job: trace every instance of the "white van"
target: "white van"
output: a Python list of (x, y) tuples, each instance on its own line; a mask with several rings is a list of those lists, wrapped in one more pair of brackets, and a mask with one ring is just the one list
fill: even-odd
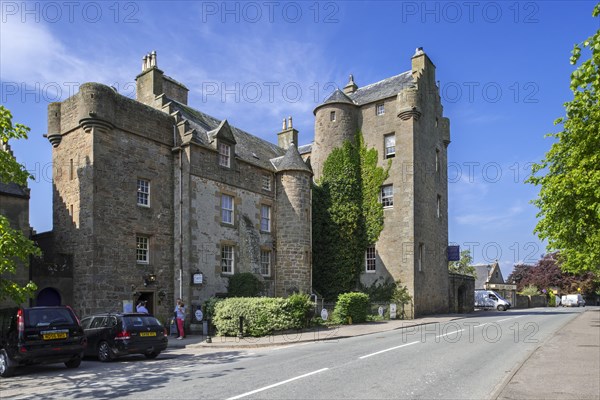
[(511, 307), (511, 303), (503, 298), (503, 297), (496, 292), (491, 290), (475, 290), (475, 308), (492, 309), (496, 309), (499, 311), (506, 311)]
[(578, 307), (582, 306), (585, 307), (585, 301), (582, 296), (581, 294), (570, 294), (568, 295), (563, 295), (561, 298), (561, 303), (563, 307)]

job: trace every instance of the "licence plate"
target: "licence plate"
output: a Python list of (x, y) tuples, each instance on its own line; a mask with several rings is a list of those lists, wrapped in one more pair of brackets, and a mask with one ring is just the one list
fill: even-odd
[(43, 339), (43, 340), (47, 340), (64, 339), (68, 337), (68, 334), (65, 332), (58, 332), (54, 333), (46, 333), (42, 335)]
[(140, 332), (140, 336), (143, 337), (155, 337), (157, 335), (156, 332)]

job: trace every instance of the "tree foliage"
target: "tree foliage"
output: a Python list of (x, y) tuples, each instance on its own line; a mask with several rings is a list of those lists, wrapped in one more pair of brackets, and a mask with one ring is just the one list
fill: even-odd
[(588, 272), (577, 274), (573, 274), (563, 271), (560, 266), (561, 258), (558, 253), (550, 253), (545, 255), (534, 265), (525, 265), (527, 264), (516, 265), (513, 271), (508, 277), (507, 282), (514, 282), (517, 286), (517, 291), (521, 292), (528, 286), (534, 286), (541, 289), (550, 289), (557, 288), (561, 294), (576, 293), (580, 291), (584, 294), (592, 295), (600, 287), (596, 277), (593, 273)]
[[(19, 304), (24, 302), (38, 289), (34, 283), (29, 281), (24, 287), (9, 279), (9, 275), (14, 275), (18, 269), (28, 264), (30, 255), (41, 255), (40, 251), (31, 240), (25, 237), (21, 231), (11, 228), (9, 220), (0, 214), (0, 276), (0, 301), (10, 299)], [(21, 186), (25, 186), (30, 175), (21, 164), (17, 162), (13, 155), (0, 149), (0, 183), (9, 184), (13, 183)], [(0, 105), (0, 143), (7, 143), (9, 139), (26, 139), (29, 128), (21, 124), (13, 124), (11, 111)]]
[(474, 266), (471, 265), (472, 261), (472, 257), (469, 249), (461, 251), (460, 256), (460, 261), (455, 261), (449, 262), (448, 266), (449, 272), (454, 273), (465, 275), (474, 276), (472, 277), (477, 278), (476, 270)]
[(383, 210), (379, 200), (379, 188), (388, 175), (388, 170), (377, 166), (378, 154), (375, 149), (367, 149), (359, 132), (354, 141), (347, 141), (339, 148), (333, 150), (325, 161), (321, 179), (313, 188), (313, 271), (316, 290), (327, 299), (335, 299), (340, 293), (349, 292), (357, 288), (367, 246), (375, 242), (383, 228)]
[[(570, 61), (575, 66), (580, 60), (583, 50), (587, 50), (591, 56), (579, 65), (572, 74), (570, 87), (573, 92), (573, 99), (565, 104), (566, 116), (555, 121), (555, 125), (562, 125), (562, 131), (551, 135), (556, 141), (540, 163), (533, 166), (533, 176), (527, 181), (540, 186), (539, 197), (532, 202), (539, 208), (537, 225), (535, 231), (542, 240), (547, 240), (549, 250), (560, 250), (561, 265), (564, 270), (576, 273), (585, 271), (600, 272), (600, 100), (600, 28), (596, 33), (574, 47)], [(593, 16), (598, 17), (600, 10), (600, 3), (594, 7)]]

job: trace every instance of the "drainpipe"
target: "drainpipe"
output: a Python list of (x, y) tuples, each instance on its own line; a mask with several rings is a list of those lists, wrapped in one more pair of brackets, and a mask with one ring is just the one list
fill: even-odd
[[(182, 199), (183, 190), (182, 186), (183, 186), (182, 178), (183, 178), (182, 156), (183, 149), (180, 144), (179, 151), (179, 208), (180, 206), (179, 213), (179, 298), (183, 299), (183, 225), (183, 197)], [(174, 124), (174, 140), (176, 133), (176, 127)]]

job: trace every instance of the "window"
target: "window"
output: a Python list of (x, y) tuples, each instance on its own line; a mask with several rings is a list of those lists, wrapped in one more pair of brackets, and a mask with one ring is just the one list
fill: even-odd
[(385, 135), (384, 138), (384, 155), (386, 159), (395, 157), (395, 137), (394, 133), (389, 135)]
[(136, 259), (137, 263), (142, 264), (149, 264), (149, 241), (148, 237), (142, 236), (136, 236)]
[(260, 259), (261, 265), (261, 269), (260, 271), (261, 275), (266, 276), (270, 276), (271, 274), (271, 251), (269, 250), (261, 250)]
[(233, 212), (234, 208), (233, 197), (229, 195), (222, 194), (221, 199), (221, 219), (223, 223), (233, 224)]
[(383, 207), (392, 207), (393, 205), (393, 185), (386, 185), (381, 187), (381, 200)]
[(229, 245), (221, 245), (221, 272), (224, 274), (233, 274), (234, 270), (234, 250), (233, 246)]
[(439, 174), (440, 170), (440, 166), (439, 153), (440, 152), (439, 149), (436, 149), (435, 158), (435, 172)]
[(439, 195), (437, 195), (437, 199), (436, 210), (437, 218), (441, 218), (441, 196)]
[(149, 207), (150, 205), (150, 181), (142, 179), (137, 179), (137, 205)]
[(267, 205), (262, 205), (261, 208), (261, 225), (260, 230), (264, 232), (270, 232), (271, 230), (271, 207)]
[(423, 260), (423, 250), (424, 246), (421, 242), (419, 245), (418, 252), (418, 270), (420, 273), (423, 269), (422, 270)]
[(266, 191), (271, 191), (271, 176), (269, 175), (263, 175), (262, 178), (262, 189)]
[(336, 121), (336, 113), (335, 111), (331, 111), (330, 114), (330, 121)]
[(73, 159), (70, 159), (69, 175), (69, 179), (72, 180), (74, 179), (74, 164)]
[(230, 168), (230, 160), (231, 146), (228, 145), (224, 143), (220, 142), (219, 145), (219, 165)]
[(378, 103), (376, 106), (376, 114), (377, 116), (384, 115), (385, 113), (384, 103)]
[(376, 246), (372, 245), (366, 249), (365, 256), (365, 269), (367, 273), (371, 273), (376, 271), (376, 256), (375, 247)]

